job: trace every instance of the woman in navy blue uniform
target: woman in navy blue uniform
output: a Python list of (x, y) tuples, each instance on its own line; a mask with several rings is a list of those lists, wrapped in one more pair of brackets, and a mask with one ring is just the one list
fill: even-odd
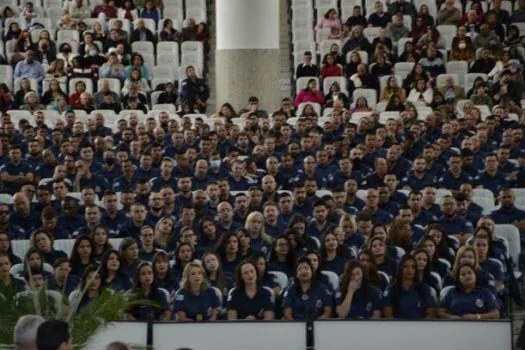
[(22, 260), (17, 256), (13, 254), (11, 242), (9, 239), (8, 234), (5, 232), (0, 232), (0, 253), (6, 253), (9, 257), (12, 265), (14, 265), (22, 263)]
[(181, 283), (181, 287), (175, 296), (174, 309), (177, 321), (213, 321), (217, 320), (218, 313), (218, 309), (222, 306), (214, 288), (209, 286), (208, 281), (206, 280), (204, 268), (200, 263), (195, 262), (191, 262), (185, 266)]
[(429, 262), (429, 257), (428, 253), (424, 250), (419, 248), (414, 250), (411, 254), (416, 260), (416, 268), (418, 277), (421, 282), (425, 283), (432, 288), (433, 288), (436, 296), (439, 295), (440, 289), (440, 279), (436, 276), (432, 275), (432, 271)]
[(173, 270), (178, 281), (180, 281), (182, 277), (183, 272), (186, 265), (193, 261), (194, 261), (194, 252), (190, 244), (186, 243), (180, 243), (175, 252), (175, 265), (173, 266)]
[(224, 273), (234, 277), (234, 275), (237, 267), (241, 260), (240, 250), (239, 246), (240, 246), (239, 238), (235, 232), (228, 232), (222, 236), (217, 246), (217, 252), (221, 258), (221, 262)]
[(344, 272), (341, 277), (340, 286), (340, 290), (336, 292), (336, 312), (339, 318), (344, 319), (376, 319), (381, 317), (382, 302), (381, 302), (382, 292), (370, 284), (369, 280), (364, 268), (360, 263), (355, 261), (347, 264)]
[(342, 216), (339, 223), (339, 229), (340, 227), (344, 236), (344, 245), (357, 251), (365, 244), (365, 240), (363, 235), (357, 232), (357, 224), (355, 220), (355, 216), (347, 213)]
[(323, 285), (328, 291), (332, 295), (335, 291), (332, 285), (328, 276), (322, 273), (323, 265), (322, 267), (321, 257), (317, 250), (310, 250), (305, 253), (304, 258), (308, 259), (313, 269), (314, 279)]
[(227, 304), (227, 316), (228, 320), (274, 320), (274, 303), (272, 291), (262, 286), (259, 282), (258, 270), (253, 262), (245, 260), (239, 264), (236, 271), (235, 278), (235, 288), (229, 292)]
[(111, 249), (102, 257), (100, 273), (102, 278), (102, 283), (105, 288), (109, 288), (117, 292), (121, 291), (125, 291), (131, 288), (132, 284), (129, 278), (125, 274), (121, 272), (121, 266), (122, 266), (119, 253), (116, 249)]
[(202, 263), (204, 267), (206, 276), (211, 286), (218, 288), (226, 299), (228, 292), (233, 286), (233, 275), (226, 276), (223, 271), (220, 262), (218, 254), (214, 252), (205, 252), (202, 258)]
[(316, 240), (308, 235), (307, 229), (307, 223), (306, 219), (303, 215), (299, 214), (294, 214), (288, 223), (287, 232), (293, 231), (295, 234), (296, 245), (295, 249), (295, 253), (297, 257), (302, 256), (306, 251), (319, 248)]
[(456, 255), (456, 259), (453, 266), (451, 273), (448, 274), (444, 281), (444, 286), (450, 286), (455, 285), (455, 276), (459, 267), (464, 264), (468, 264), (473, 266), (477, 274), (477, 282), (479, 286), (485, 288), (492, 289), (493, 293), (496, 293), (495, 289), (493, 289), (494, 284), (493, 281), (493, 277), (489, 274), (485, 273), (481, 267), (479, 266), (479, 262), (477, 254), (473, 246), (466, 244), (459, 249)]
[(327, 319), (331, 317), (333, 301), (325, 287), (314, 279), (314, 272), (310, 261), (306, 258), (299, 258), (296, 265), (295, 278), (294, 282), (283, 291), (282, 300), (282, 307), (285, 320), (304, 320)]
[(335, 273), (339, 276), (341, 276), (344, 270), (345, 265), (348, 257), (343, 256), (341, 249), (340, 249), (338, 240), (336, 234), (332, 232), (326, 232), (321, 238), (321, 259), (323, 270), (331, 271)]
[(436, 314), (436, 306), (431, 294), (430, 287), (419, 280), (416, 268), (416, 262), (413, 256), (407, 254), (401, 260), (399, 267), (398, 276), (393, 284), (388, 287), (384, 293), (383, 304), (383, 314), (385, 318), (409, 319), (414, 320), (426, 318), (433, 318)]
[(397, 264), (395, 260), (388, 256), (385, 243), (382, 237), (377, 236), (370, 239), (368, 243), (368, 248), (372, 253), (375, 259), (377, 265), (377, 269), (387, 274), (391, 280), (395, 280), (397, 269)]
[(60, 250), (55, 250), (53, 247), (53, 238), (50, 233), (42, 230), (36, 230), (31, 236), (31, 241), (33, 246), (41, 253), (43, 257), (45, 262), (53, 266), (56, 260), (60, 258), (66, 258), (68, 257), (66, 253)]
[(23, 263), (24, 267), (24, 271), (21, 271), (20, 275), (15, 277), (23, 277), (24, 272), (29, 270), (32, 268), (38, 268), (41, 272), (42, 276), (46, 279), (49, 279), (52, 275), (48, 272), (43, 270), (44, 262), (42, 254), (34, 248), (29, 248), (25, 255)]
[(120, 271), (123, 273), (134, 283), (134, 279), (136, 275), (137, 269), (140, 262), (138, 245), (134, 238), (128, 237), (123, 239), (121, 243), (119, 248), (120, 260), (121, 264)]
[[(100, 295), (103, 289), (102, 284), (101, 275), (97, 272), (99, 265), (93, 264), (86, 267), (83, 274), (81, 283), (77, 290), (80, 293), (86, 290), (80, 301), (78, 307), (77, 312), (84, 308), (88, 306), (92, 303), (93, 299)], [(77, 296), (81, 296), (78, 293)], [(85, 289), (87, 285), (87, 289)]]
[(268, 270), (273, 271), (277, 271), (282, 272), (286, 274), (288, 278), (292, 277), (294, 274), (295, 259), (295, 255), (290, 242), (288, 238), (284, 235), (279, 235), (281, 236), (276, 237), (272, 245), (272, 249), (269, 257), (268, 266)]
[(449, 273), (449, 269), (445, 262), (439, 261), (438, 248), (435, 239), (428, 234), (424, 236), (419, 242), (417, 247), (427, 252), (427, 253), (430, 258), (429, 263), (431, 270), (436, 272), (442, 277), (440, 278), (445, 278)]
[(113, 248), (109, 242), (109, 231), (107, 227), (102, 225), (97, 225), (91, 232), (90, 236), (93, 242), (94, 257), (97, 261), (101, 261), (104, 253), (108, 250)]
[(459, 248), (449, 244), (448, 237), (442, 227), (438, 223), (428, 224), (426, 232), (428, 236), (434, 239), (436, 246), (436, 250), (435, 255), (432, 255), (432, 261), (436, 258), (441, 258), (445, 259), (451, 263), (449, 264), (453, 264), (455, 259), (454, 252)]
[[(241, 260), (245, 259), (249, 259), (253, 254), (254, 252), (251, 246), (251, 239), (249, 234), (247, 230), (243, 228), (238, 230), (235, 233), (239, 241), (239, 255)], [(219, 242), (218, 245), (219, 247)]]
[(384, 225), (377, 224), (372, 227), (371, 232), (371, 238), (378, 237), (382, 238), (385, 243), (385, 248), (388, 256), (392, 259), (397, 260), (402, 258), (398, 256), (398, 252), (395, 246), (387, 244), (389, 236), (389, 233), (386, 226)]
[(158, 320), (166, 321), (171, 319), (171, 312), (169, 308), (169, 303), (165, 294), (160, 290), (159, 290), (154, 281), (154, 276), (152, 264), (148, 262), (141, 262), (138, 266), (136, 271), (135, 282), (133, 290), (133, 297), (130, 299), (147, 300), (156, 303), (155, 307), (151, 305), (135, 304), (126, 313), (129, 319), (133, 320), (146, 321), (151, 320), (160, 321)]
[(260, 251), (267, 254), (270, 253), (272, 241), (272, 237), (265, 232), (264, 217), (262, 213), (256, 211), (250, 213), (246, 219), (245, 228), (250, 236), (250, 240), (251, 248), (255, 251)]
[(65, 296), (69, 296), (78, 286), (81, 282), (81, 277), (70, 273), (70, 266), (68, 258), (61, 258), (56, 260), (53, 266), (54, 270), (53, 275), (47, 282), (48, 284), (47, 286), (49, 290), (54, 290), (64, 294)]
[(440, 318), (451, 319), (484, 320), (495, 319), (499, 319), (500, 317), (495, 296), (490, 290), (479, 286), (477, 282), (477, 274), (474, 266), (467, 264), (462, 264), (456, 271), (455, 277), (456, 283), (454, 287), (443, 297), (440, 305), (439, 314)]
[(76, 238), (74, 243), (70, 259), (71, 269), (72, 269), (71, 273), (79, 276), (83, 276), (85, 268), (95, 262), (93, 251), (93, 243), (90, 237), (86, 235), (81, 235)]
[(257, 268), (259, 277), (259, 283), (263, 286), (271, 288), (273, 291), (275, 296), (278, 297), (281, 293), (281, 288), (279, 284), (275, 280), (275, 276), (269, 273), (270, 269), (267, 258), (263, 253), (259, 252), (260, 253), (256, 253), (252, 256), (252, 260), (255, 264)]
[[(497, 259), (503, 263), (507, 268), (509, 257), (508, 259), (509, 254), (508, 249), (503, 239), (494, 236), (495, 224), (492, 218), (486, 216), (482, 216), (478, 221), (478, 225), (473, 235), (475, 237), (480, 234), (484, 234), (488, 237), (489, 241), (488, 253), (488, 257)], [(519, 263), (517, 262), (510, 262), (510, 264), (515, 263)]]
[(152, 262), (154, 272), (155, 282), (158, 288), (162, 288), (168, 291), (172, 295), (179, 288), (179, 284), (177, 279), (170, 265), (170, 258), (167, 252), (161, 250), (157, 250), (153, 257)]
[(219, 240), (219, 238), (217, 234), (217, 230), (215, 226), (214, 219), (211, 217), (202, 217), (199, 222), (198, 228), (199, 242), (197, 249), (201, 256), (206, 252), (213, 250), (217, 244)]
[(25, 283), (11, 275), (10, 272), (12, 266), (11, 262), (7, 253), (0, 252), (0, 295), (7, 296), (13, 296), (17, 293), (21, 292), (25, 290)]
[(361, 263), (369, 279), (370, 284), (382, 292), (388, 287), (389, 283), (389, 279), (387, 275), (379, 273), (377, 267), (374, 256), (369, 250), (364, 250), (359, 252), (357, 260)]

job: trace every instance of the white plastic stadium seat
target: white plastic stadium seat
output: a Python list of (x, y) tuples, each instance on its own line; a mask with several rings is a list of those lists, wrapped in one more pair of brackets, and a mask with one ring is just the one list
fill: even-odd
[(330, 283), (333, 289), (333, 290), (337, 290), (339, 287), (339, 278), (337, 274), (331, 271), (329, 271), (323, 270), (322, 273), (327, 276)]

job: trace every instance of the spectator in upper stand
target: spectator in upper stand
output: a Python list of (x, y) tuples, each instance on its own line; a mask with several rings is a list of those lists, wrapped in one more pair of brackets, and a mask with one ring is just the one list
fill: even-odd
[(419, 156), (414, 159), (412, 171), (401, 181), (401, 186), (409, 189), (413, 191), (421, 191), (424, 187), (432, 185), (435, 181), (434, 177), (427, 170), (427, 161), (421, 156)]
[(419, 10), (418, 15), (417, 17), (422, 19), (424, 25), (428, 27), (433, 26), (435, 25), (435, 21), (434, 16), (430, 15), (428, 6), (425, 4), (421, 4)]
[(513, 23), (521, 22), (525, 22), (525, 0), (519, 0), (518, 3), (518, 8), (515, 8), (511, 17), (510, 18), (510, 22)]
[(348, 41), (347, 40), (342, 49), (342, 52), (345, 57), (348, 52), (355, 50), (360, 50), (369, 52), (371, 50), (371, 46), (367, 38), (364, 36), (362, 28), (360, 26), (352, 27), (352, 35)]
[(163, 27), (161, 31), (158, 33), (159, 37), (159, 41), (173, 41), (178, 42), (180, 39), (180, 32), (175, 28), (174, 28), (172, 20), (168, 19), (165, 19), (163, 23)]
[(330, 77), (338, 77), (343, 75), (343, 70), (341, 66), (335, 62), (334, 57), (329, 52), (326, 56), (326, 63), (322, 66), (321, 70), (321, 74), (323, 78)]
[(438, 77), (438, 75), (446, 73), (446, 71), (443, 59), (437, 56), (438, 51), (435, 45), (429, 45), (427, 52), (427, 56), (421, 59), (420, 59), (419, 63), (424, 67), (425, 71), (429, 73), (432, 78)]
[(508, 179), (503, 172), (499, 170), (499, 160), (497, 154), (493, 153), (489, 153), (485, 155), (485, 168), (483, 172), (480, 172), (479, 176), (477, 179), (477, 183), (487, 189), (491, 190), (495, 194), (503, 187), (510, 185)]
[(352, 95), (353, 91), (358, 88), (369, 89), (373, 89), (378, 90), (379, 86), (377, 77), (372, 75), (367, 72), (367, 68), (365, 64), (360, 64), (357, 68), (357, 73), (350, 77), (349, 86), (349, 95)]
[(467, 34), (466, 28), (464, 26), (460, 26), (457, 32), (457, 36), (453, 39), (452, 43), (452, 47), (450, 61), (466, 61), (470, 63), (474, 60), (475, 54), (475, 49), (471, 38), (465, 34)]
[(397, 14), (392, 18), (392, 22), (387, 25), (386, 29), (388, 37), (396, 44), (401, 38), (408, 38), (410, 35), (410, 29), (405, 26), (403, 20), (403, 14)]
[(496, 18), (496, 22), (500, 24), (503, 24), (508, 27), (511, 22), (510, 21), (510, 16), (509, 12), (501, 7), (502, 3), (502, 0), (493, 0), (490, 4), (490, 10), (486, 13), (486, 17), (489, 15), (494, 14)]
[(35, 60), (35, 52), (30, 50), (26, 54), (26, 59), (19, 62), (17, 64), (14, 71), (14, 79), (23, 78), (36, 79), (40, 83), (45, 77), (45, 72), (40, 62)]
[(336, 10), (332, 8), (333, 9), (330, 9), (324, 14), (324, 18), (321, 19), (315, 28), (316, 32), (324, 28), (330, 28), (335, 27), (341, 30), (342, 28), (341, 20), (339, 18)]
[(341, 101), (341, 104), (342, 102), (344, 108), (349, 108), (350, 103), (347, 95), (341, 91), (341, 88), (338, 82), (336, 81), (335, 81), (331, 84), (329, 92), (324, 96), (325, 102), (326, 102), (325, 107), (333, 107), (336, 101)]
[(447, 76), (445, 80), (445, 82), (443, 86), (438, 87), (438, 91), (442, 93), (446, 101), (451, 101), (449, 100), (457, 101), (465, 98), (465, 94), (463, 88), (460, 86), (455, 84), (454, 79), (452, 76)]
[(73, 19), (78, 20), (78, 19), (82, 20), (86, 19), (91, 18), (91, 11), (89, 5), (83, 0), (76, 0), (73, 2), (72, 0), (71, 3), (68, 9), (69, 13)]
[(131, 43), (139, 41), (146, 41), (153, 42), (153, 44), (156, 40), (154, 35), (152, 31), (149, 29), (145, 27), (145, 23), (143, 19), (139, 19), (136, 24), (136, 28), (132, 33), (130, 39)]
[(475, 36), (473, 43), (476, 49), (483, 48), (490, 48), (499, 46), (500, 42), (498, 35), (491, 31), (488, 25), (485, 23), (479, 26), (479, 34)]
[(427, 30), (424, 35), (420, 37), (417, 43), (421, 48), (424, 51), (432, 44), (436, 46), (437, 49), (445, 49), (445, 41), (441, 35), (440, 34), (436, 27), (428, 27)]
[(186, 26), (182, 28), (181, 38), (181, 42), (190, 41), (194, 41), (196, 40), (197, 32), (197, 26), (195, 20), (192, 18), (187, 18), (186, 21)]
[(268, 118), (268, 114), (267, 110), (259, 109), (259, 101), (257, 97), (255, 96), (251, 96), (248, 100), (248, 104), (247, 108), (242, 108), (239, 112), (239, 116), (242, 118), (247, 118), (251, 113), (255, 113), (258, 118)]
[(455, 0), (445, 0), (441, 8), (438, 13), (437, 20), (438, 25), (459, 25), (461, 21), (461, 11), (455, 5)]
[(412, 18), (413, 22), (415, 22), (415, 18), (417, 15), (417, 11), (415, 7), (412, 3), (405, 0), (397, 0), (394, 2), (390, 3), (389, 8), (389, 12), (393, 15), (399, 14), (404, 15), (410, 15)]
[(103, 14), (107, 18), (117, 18), (118, 13), (118, 9), (115, 5), (115, 0), (107, 0), (102, 4), (98, 5), (94, 8), (92, 16), (93, 18), (97, 18), (101, 15)]
[(316, 64), (312, 63), (312, 52), (308, 51), (307, 50), (304, 54), (303, 59), (303, 63), (301, 63), (297, 66), (296, 71), (296, 79), (303, 77), (319, 77), (320, 75), (320, 70), (318, 66)]
[(182, 103), (188, 102), (197, 110), (201, 113), (204, 113), (206, 110), (206, 102), (209, 96), (209, 89), (205, 80), (197, 77), (195, 68), (191, 65), (186, 68), (186, 79), (182, 80), (181, 86), (180, 99)]
[(485, 16), (484, 23), (488, 25), (490, 31), (496, 34), (499, 38), (500, 42), (503, 42), (505, 39), (505, 29), (502, 24), (502, 23), (497, 21), (496, 15), (494, 13), (490, 13)]
[(489, 74), (494, 68), (496, 64), (496, 62), (492, 56), (491, 57), (490, 50), (487, 48), (483, 48), (481, 51), (479, 59), (476, 59), (470, 68), (470, 72), (473, 73), (480, 73)]
[(307, 84), (306, 88), (302, 89), (296, 97), (294, 101), (294, 106), (297, 108), (301, 103), (310, 102), (314, 102), (323, 105), (325, 101), (322, 92), (318, 90), (317, 83), (316, 79), (310, 79)]
[(141, 12), (140, 15), (141, 18), (151, 19), (155, 21), (155, 25), (159, 22), (160, 18), (160, 11), (158, 10), (154, 4), (153, 0), (147, 0), (144, 8)]
[(122, 8), (118, 8), (118, 18), (121, 19), (126, 19), (130, 21), (131, 23), (135, 21), (139, 16), (138, 15), (138, 10), (136, 9), (134, 4), (132, 0), (124, 0)]
[(375, 4), (375, 10), (377, 11), (369, 15), (368, 22), (369, 26), (376, 27), (381, 27), (385, 28), (392, 20), (392, 16), (389, 12), (385, 12), (384, 10), (384, 6), (382, 1), (376, 1)]
[(366, 17), (362, 14), (362, 11), (361, 6), (356, 5), (355, 7), (354, 5), (352, 16), (350, 16), (347, 20), (345, 24), (351, 27), (358, 25), (365, 27), (367, 26), (367, 21)]
[(449, 195), (445, 195), (441, 200), (441, 217), (439, 218), (438, 223), (443, 228), (445, 232), (449, 235), (455, 236), (460, 241), (460, 245), (464, 245), (472, 235), (473, 225), (464, 218), (457, 214), (457, 204), (453, 196)]
[(3, 187), (2, 192), (13, 194), (19, 191), (24, 184), (33, 183), (33, 169), (22, 157), (22, 151), (20, 147), (16, 145), (12, 145), (9, 150), (9, 161), (6, 161), (0, 168), (0, 178), (3, 183)]

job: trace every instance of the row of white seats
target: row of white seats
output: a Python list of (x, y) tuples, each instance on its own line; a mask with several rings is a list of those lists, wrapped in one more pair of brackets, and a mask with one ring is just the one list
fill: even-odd
[[(14, 240), (11, 241), (13, 252), (15, 255), (23, 259), (29, 249), (32, 245), (31, 240)], [(75, 239), (56, 239), (53, 244), (54, 249), (64, 251), (70, 257), (74, 245)], [(118, 251), (123, 238), (110, 238), (109, 240), (111, 245)], [(46, 267), (46, 272), (50, 268)]]

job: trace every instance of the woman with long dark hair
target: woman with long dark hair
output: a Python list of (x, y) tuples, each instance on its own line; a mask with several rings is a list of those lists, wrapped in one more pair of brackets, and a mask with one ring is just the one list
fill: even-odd
[(109, 231), (107, 227), (102, 225), (96, 225), (91, 232), (90, 236), (93, 242), (93, 253), (96, 260), (98, 261), (102, 260), (103, 255), (109, 250), (113, 248), (109, 241)]
[(392, 279), (396, 278), (397, 269), (397, 265), (395, 260), (389, 256), (385, 246), (384, 238), (376, 236), (371, 238), (368, 243), (367, 248), (374, 256), (377, 266), (378, 270), (385, 273)]
[(136, 274), (136, 270), (140, 262), (138, 245), (134, 238), (128, 237), (124, 238), (120, 245), (119, 250), (121, 266), (121, 272), (125, 274), (132, 282)]
[(340, 246), (336, 234), (332, 232), (326, 232), (321, 238), (321, 259), (324, 270), (331, 271), (335, 273), (339, 276), (343, 273), (346, 262), (348, 256), (343, 256), (341, 247)]
[(92, 303), (93, 299), (100, 295), (103, 289), (103, 286), (100, 274), (98, 272), (98, 265), (93, 264), (86, 267), (82, 276), (82, 279), (77, 291), (78, 292), (77, 297), (80, 297), (80, 293), (85, 290), (84, 294), (79, 302), (77, 312), (84, 308), (88, 306)]
[(101, 265), (100, 274), (102, 279), (102, 283), (105, 288), (110, 288), (116, 292), (125, 291), (131, 288), (132, 284), (129, 278), (123, 273), (121, 271), (122, 264), (120, 255), (118, 251), (114, 249), (109, 249), (104, 255), (101, 260)]
[(381, 296), (382, 292), (370, 284), (367, 274), (363, 265), (356, 261), (347, 263), (340, 280), (340, 291), (336, 293), (336, 312), (339, 318), (346, 319), (356, 318), (361, 319), (376, 319), (381, 317)]
[(272, 249), (269, 257), (268, 266), (268, 270), (275, 271), (279, 271), (285, 273), (289, 278), (293, 276), (294, 272), (295, 259), (295, 255), (290, 242), (288, 238), (283, 235), (279, 235), (274, 241), (272, 245)]
[(435, 303), (431, 294), (430, 287), (419, 280), (416, 267), (417, 263), (413, 256), (409, 255), (405, 255), (401, 260), (399, 267), (398, 276), (393, 284), (388, 287), (384, 294), (384, 307), (383, 312), (385, 318), (413, 319), (433, 318), (435, 315)]
[(178, 281), (180, 281), (182, 277), (183, 272), (186, 265), (191, 262), (195, 260), (195, 254), (192, 247), (189, 243), (180, 243), (175, 252), (175, 266), (173, 266), (173, 270)]
[(357, 261), (358, 260), (363, 267), (365, 272), (368, 276), (371, 285), (377, 288), (378, 290), (383, 291), (386, 289), (389, 284), (389, 280), (388, 275), (379, 273), (376, 262), (374, 256), (369, 250), (363, 250), (359, 252)]
[(170, 258), (168, 253), (162, 250), (157, 250), (153, 257), (152, 262), (153, 270), (154, 272), (155, 282), (158, 288), (162, 288), (168, 291), (170, 295), (174, 293), (179, 287), (179, 283), (170, 265)]
[(229, 232), (222, 236), (217, 245), (216, 251), (219, 255), (221, 259), (221, 263), (224, 273), (233, 276), (241, 260), (240, 249), (240, 242), (238, 237), (236, 233), (232, 232)]
[(288, 223), (286, 232), (290, 232), (293, 231), (295, 235), (295, 239), (296, 243), (295, 252), (296, 256), (301, 256), (305, 252), (312, 249), (318, 249), (318, 243), (314, 238), (310, 237), (306, 229), (308, 225), (306, 218), (300, 214), (294, 214)]
[(94, 245), (92, 240), (89, 236), (85, 235), (81, 235), (76, 238), (74, 243), (70, 259), (71, 269), (71, 273), (82, 277), (87, 266), (95, 263), (94, 253), (93, 248)]
[(202, 255), (202, 261), (205, 271), (206, 276), (211, 286), (218, 288), (224, 296), (227, 296), (230, 289), (233, 288), (234, 280), (233, 276), (225, 275), (222, 268), (219, 255), (215, 252), (208, 251)]
[(434, 289), (436, 295), (439, 295), (440, 289), (440, 278), (434, 276), (432, 273), (429, 254), (423, 249), (416, 249), (410, 254), (415, 258), (416, 262), (416, 268), (419, 280), (425, 283), (430, 287)]
[(8, 236), (7, 232), (0, 232), (0, 253), (3, 253), (7, 255), (12, 265), (14, 265), (22, 263), (22, 262), (21, 258), (17, 256), (13, 253), (11, 241)]
[(428, 255), (429, 259), (428, 264), (431, 270), (437, 272), (443, 279), (449, 272), (448, 266), (444, 262), (440, 261), (437, 248), (435, 241), (432, 237), (427, 234), (420, 240), (417, 247), (425, 251)]

